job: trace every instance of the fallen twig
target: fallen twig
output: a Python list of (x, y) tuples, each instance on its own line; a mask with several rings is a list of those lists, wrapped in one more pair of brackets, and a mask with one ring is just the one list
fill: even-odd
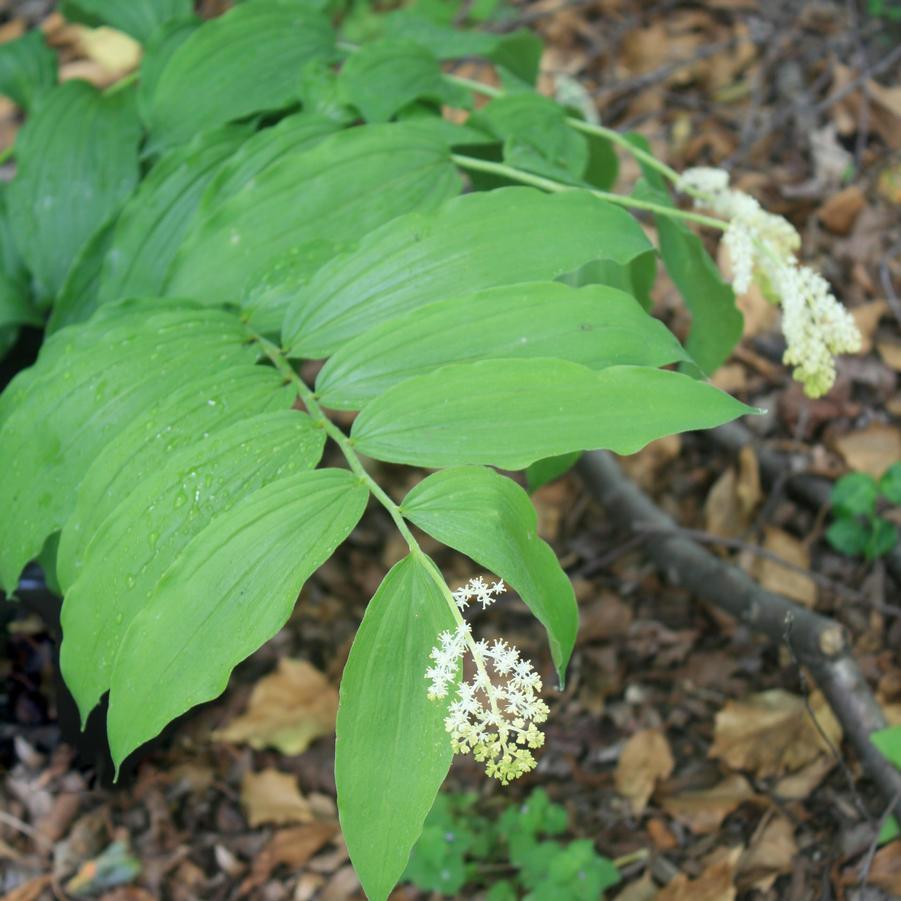
[[(885, 719), (851, 653), (845, 631), (839, 624), (763, 588), (743, 572), (707, 551), (695, 541), (680, 534), (675, 522), (622, 473), (611, 453), (595, 451), (584, 454), (577, 468), (588, 489), (615, 521), (632, 531), (639, 527), (648, 535), (646, 550), (661, 571), (678, 584), (780, 644), (788, 643), (793, 657), (808, 670), (829, 703), (869, 777), (878, 785), (887, 802), (901, 792), (901, 775), (870, 741), (870, 733), (885, 726)], [(901, 804), (895, 804), (896, 814), (901, 815)]]
[[(784, 481), (789, 494), (816, 509), (829, 506), (832, 483), (827, 479), (805, 473), (799, 466), (799, 459), (759, 445), (751, 431), (738, 423), (730, 423), (704, 433), (720, 446), (736, 454), (745, 446), (753, 446), (764, 480), (770, 484)], [(894, 547), (885, 558), (887, 567), (896, 580), (901, 582), (901, 544)]]

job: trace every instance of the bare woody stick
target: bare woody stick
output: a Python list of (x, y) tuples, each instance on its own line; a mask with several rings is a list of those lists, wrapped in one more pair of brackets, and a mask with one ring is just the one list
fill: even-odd
[[(885, 719), (852, 655), (842, 626), (761, 587), (743, 572), (710, 553), (693, 540), (679, 533), (678, 525), (622, 473), (613, 456), (607, 452), (595, 451), (584, 454), (577, 468), (589, 492), (621, 527), (646, 533), (646, 550), (659, 569), (673, 582), (689, 590), (695, 596), (713, 604), (776, 643), (787, 645), (797, 661), (808, 669), (827, 700), (867, 773), (882, 791), (886, 803), (901, 796), (901, 774), (882, 755), (869, 739), (870, 732), (885, 727)], [(901, 816), (901, 803), (895, 803), (895, 816)]]

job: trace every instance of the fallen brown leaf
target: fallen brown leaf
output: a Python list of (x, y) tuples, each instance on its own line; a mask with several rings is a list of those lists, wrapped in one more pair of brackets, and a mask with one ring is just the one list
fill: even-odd
[(896, 372), (901, 372), (901, 342), (894, 340), (877, 341), (877, 349), (884, 363)]
[[(708, 753), (710, 757), (719, 758), (732, 768), (752, 771), (759, 777), (776, 776), (799, 769), (822, 755), (832, 756), (832, 751), (812, 721), (802, 698), (780, 689), (775, 689), (750, 696), (742, 701), (729, 701), (716, 716), (713, 744)], [(810, 695), (810, 706), (823, 731), (834, 747), (841, 742), (841, 729), (820, 693)]]
[(896, 840), (882, 847), (876, 854), (868, 875), (868, 882), (884, 890), (891, 896), (896, 898), (901, 896), (901, 840)]
[(44, 891), (52, 883), (52, 876), (45, 875), (34, 878), (12, 890), (0, 898), (0, 901), (36, 901)]
[(808, 797), (835, 765), (835, 760), (830, 756), (820, 756), (796, 772), (786, 776), (779, 780), (774, 787), (774, 794), (784, 800), (802, 800)]
[(708, 494), (704, 508), (706, 531), (719, 537), (732, 538), (740, 536), (750, 524), (753, 513), (761, 498), (761, 487), (758, 463), (752, 447), (748, 446), (740, 451), (737, 469), (730, 466), (716, 481)]
[(301, 796), (295, 776), (270, 768), (257, 773), (247, 772), (242, 780), (241, 791), (241, 800), (249, 823), (252, 828), (267, 822), (279, 824), (311, 822), (315, 817), (307, 800)]
[(860, 430), (843, 435), (836, 440), (837, 449), (850, 468), (870, 474), (878, 479), (889, 466), (901, 459), (901, 428), (876, 422)]
[(670, 776), (674, 767), (674, 760), (666, 737), (658, 730), (649, 729), (637, 732), (627, 741), (620, 756), (615, 773), (615, 783), (617, 792), (631, 801), (632, 811), (639, 816), (644, 810), (658, 780)]
[(850, 231), (857, 217), (866, 204), (866, 200), (863, 192), (858, 185), (850, 185), (827, 199), (818, 212), (820, 218), (825, 226), (835, 234), (844, 235)]
[[(797, 601), (811, 609), (816, 603), (816, 584), (809, 576), (792, 568), (787, 567), (769, 557), (757, 557), (753, 564), (753, 573), (764, 588)], [(806, 545), (788, 533), (775, 527), (768, 527), (765, 532), (763, 547), (770, 552), (788, 563), (806, 570), (810, 565), (809, 553)]]
[(888, 304), (883, 300), (875, 300), (856, 307), (851, 311), (856, 325), (861, 335), (861, 346), (858, 355), (865, 355), (872, 350), (874, 336), (880, 320), (889, 310)]
[(786, 817), (776, 816), (757, 831), (749, 847), (740, 860), (738, 867), (738, 880), (743, 890), (752, 888), (766, 893), (779, 875), (791, 872), (798, 847), (794, 837), (794, 827)]
[(337, 823), (327, 822), (311, 822), (304, 825), (277, 831), (254, 859), (251, 872), (241, 885), (239, 894), (244, 895), (252, 891), (264, 883), (276, 867), (283, 865), (295, 870), (301, 867), (321, 848), (338, 833)]
[(274, 673), (260, 680), (254, 688), (246, 712), (222, 729), (213, 733), (213, 738), (220, 741), (248, 743), (253, 748), (273, 747), (285, 754), (292, 755), (301, 753), (318, 737), (334, 732), (338, 701), (338, 693), (323, 674), (306, 661), (282, 659)]
[(679, 874), (656, 896), (655, 901), (734, 901), (736, 894), (734, 883), (736, 865), (743, 849), (735, 848), (722, 859), (707, 866), (697, 879), (692, 880), (683, 874)]
[(673, 817), (683, 823), (694, 833), (703, 834), (714, 832), (719, 828), (723, 820), (743, 803), (756, 797), (755, 792), (745, 778), (738, 774), (732, 774), (710, 789), (689, 791), (664, 798), (661, 803), (664, 809)]

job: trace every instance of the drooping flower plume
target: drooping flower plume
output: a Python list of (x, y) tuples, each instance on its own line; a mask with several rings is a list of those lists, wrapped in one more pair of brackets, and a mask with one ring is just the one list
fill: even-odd
[[(428, 697), (434, 700), (446, 697), (468, 652), (475, 670), (471, 681), (461, 681), (455, 698), (449, 705), (445, 723), (455, 753), (472, 753), (475, 760), (485, 763), (487, 774), (505, 785), (534, 768), (537, 764), (531, 751), (544, 745), (544, 736), (538, 727), (548, 719), (548, 707), (540, 697), (542, 682), (529, 661), (522, 658), (518, 650), (501, 639), (490, 642), (473, 640), (470, 626), (462, 621), (454, 632), (445, 631), (438, 636), (439, 644), (430, 651), (431, 664), (425, 673), (430, 682)], [(465, 609), (472, 600), (478, 601), (485, 610), (506, 588), (501, 580), (490, 585), (478, 576), (452, 593), (460, 610)]]
[(733, 273), (732, 285), (738, 294), (746, 292), (755, 280), (778, 298), (783, 310), (783, 330), (787, 345), (783, 360), (794, 367), (793, 376), (802, 383), (808, 396), (819, 397), (830, 389), (835, 379), (835, 355), (860, 350), (861, 336), (849, 311), (834, 297), (826, 281), (815, 271), (799, 264), (795, 255), (800, 247), (800, 236), (790, 223), (782, 217), (765, 211), (752, 196), (729, 187), (729, 174), (720, 169), (699, 167), (683, 172), (678, 187), (694, 197), (696, 206), (708, 208), (730, 221), (723, 239), (728, 250)]

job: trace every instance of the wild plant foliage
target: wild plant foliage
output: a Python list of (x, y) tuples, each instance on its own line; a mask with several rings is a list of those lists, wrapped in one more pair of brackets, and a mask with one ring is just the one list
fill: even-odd
[[(409, 547), (368, 604), (342, 678), (336, 767), (341, 823), (353, 861), (370, 898), (385, 898), (402, 872), (455, 751), (472, 754), (504, 783), (533, 767), (548, 706), (537, 669), (505, 642), (483, 642), (468, 615), (510, 586), (543, 625), (561, 685), (579, 624), (573, 589), (550, 548), (537, 537), (535, 509), (512, 471), (529, 470), (531, 486), (566, 468), (586, 448), (629, 454), (662, 435), (718, 425), (752, 410), (704, 380), (728, 354), (742, 328), (733, 297), (686, 220), (724, 229), (727, 221), (677, 209), (664, 185), (673, 174), (634, 139), (617, 135), (535, 91), (540, 46), (532, 35), (457, 31), (432, 10), (348, 17), (339, 40), (333, 5), (316, 0), (248, 0), (211, 22), (193, 18), (188, 0), (66, 0), (63, 11), (76, 20), (121, 28), (145, 44), (140, 73), (104, 93), (81, 81), (57, 85), (52, 55), (34, 33), (0, 48), (0, 88), (28, 111), (15, 148), (16, 175), (2, 197), (0, 331), (7, 347), (20, 326), (46, 323), (47, 337), (35, 366), (19, 374), (0, 397), (0, 585), (12, 597), (25, 564), (39, 558), (63, 591), (61, 669), (85, 719), (108, 691), (108, 733), (116, 765), (179, 715), (223, 692), (232, 669), (284, 626), (304, 583), (350, 534), (372, 501), (391, 518)], [(663, 259), (694, 317), (686, 346), (647, 312), (658, 255), (629, 206), (655, 214)], [(411, 527), (472, 558), (476, 581), (453, 592)], [(365, 459), (434, 469), (403, 499), (388, 496)], [(504, 90), (445, 75), (441, 61), (476, 56), (493, 62)], [(630, 196), (608, 193), (616, 177), (615, 143), (638, 156), (647, 175)], [(328, 440), (341, 451), (341, 465), (320, 465)], [(302, 361), (324, 361), (314, 381), (300, 376)], [(357, 413), (346, 431), (328, 411)]]

